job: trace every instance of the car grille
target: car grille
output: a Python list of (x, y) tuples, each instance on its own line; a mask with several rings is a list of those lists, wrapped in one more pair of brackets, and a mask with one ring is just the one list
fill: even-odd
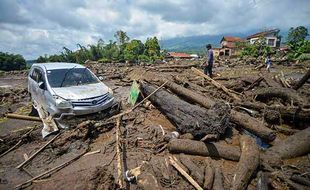
[(107, 93), (101, 96), (94, 97), (85, 99), (81, 99), (72, 101), (72, 103), (73, 107), (84, 106), (92, 106), (99, 105), (104, 103), (110, 99), (112, 98), (109, 95), (109, 93)]

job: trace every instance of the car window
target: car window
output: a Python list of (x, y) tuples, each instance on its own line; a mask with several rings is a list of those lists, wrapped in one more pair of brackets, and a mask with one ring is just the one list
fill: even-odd
[(89, 84), (97, 83), (99, 82), (97, 78), (95, 77), (93, 73), (86, 68), (72, 68), (70, 69), (62, 69), (48, 70), (47, 73), (47, 78), (51, 87), (62, 87), (75, 86)]
[(38, 83), (40, 82), (44, 82), (44, 77), (42, 76), (44, 76), (42, 71), (40, 69), (36, 68), (34, 68), (32, 73), (31, 74), (31, 78), (37, 82)]

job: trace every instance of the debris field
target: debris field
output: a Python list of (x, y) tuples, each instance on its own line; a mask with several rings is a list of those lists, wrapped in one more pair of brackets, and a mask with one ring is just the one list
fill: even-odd
[[(199, 60), (180, 60), (165, 64), (135, 65), (120, 63), (102, 64), (89, 61), (86, 66), (98, 76), (103, 77), (103, 82), (113, 89), (114, 94), (120, 106), (116, 113), (99, 113), (83, 116), (67, 118), (70, 128), (42, 139), (41, 134), (42, 124), (31, 108), (30, 98), (27, 94), (26, 72), (9, 72), (0, 77), (0, 189), (158, 189), (232, 189), (236, 190), (247, 189), (310, 189), (310, 93), (309, 74), (310, 62), (284, 64), (280, 61), (268, 72), (257, 64), (253, 64), (241, 59), (232, 59), (228, 65), (218, 60), (215, 64), (213, 79), (203, 74)], [(133, 80), (139, 83), (140, 94), (135, 106), (128, 105), (127, 100)]]

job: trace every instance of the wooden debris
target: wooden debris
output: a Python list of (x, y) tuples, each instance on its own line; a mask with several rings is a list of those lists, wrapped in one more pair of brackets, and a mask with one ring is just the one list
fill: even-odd
[(8, 113), (4, 115), (8, 118), (17, 119), (25, 120), (34, 121), (41, 121), (39, 122), (43, 121), (38, 117), (29, 116), (17, 114), (9, 113)]
[(260, 161), (259, 154), (259, 150), (255, 140), (249, 136), (243, 135), (240, 137), (241, 153), (240, 160), (239, 160), (236, 171), (233, 178), (231, 190), (242, 190), (246, 189), (247, 186), (251, 177), (258, 166)]
[(172, 166), (182, 174), (197, 190), (203, 190), (201, 186), (199, 186), (199, 184), (188, 174), (175, 162), (171, 156), (169, 156), (169, 160)]
[(206, 189), (211, 190), (213, 185), (214, 179), (214, 175), (215, 171), (213, 167), (209, 164), (205, 167), (204, 183), (203, 188)]
[(168, 147), (169, 152), (174, 153), (182, 153), (192, 155), (196, 155), (213, 157), (218, 158), (224, 158), (230, 160), (238, 161), (240, 157), (241, 153), (239, 147), (228, 145), (224, 145), (217, 143), (206, 143), (199, 141), (192, 140), (186, 139), (176, 139), (169, 142)]
[(59, 133), (49, 141), (37, 151), (26, 160), (15, 168), (19, 169), (21, 168), (30, 161), (38, 154), (42, 151), (51, 143), (61, 134)]
[(122, 188), (124, 187), (123, 172), (122, 161), (122, 157), (120, 147), (121, 147), (120, 140), (120, 127), (121, 117), (118, 117), (116, 123), (116, 129), (115, 127), (116, 133), (116, 146), (117, 162), (117, 182), (120, 188)]
[(81, 157), (86, 153), (86, 151), (81, 154), (80, 154), (72, 159), (59, 165), (48, 170), (34, 177), (29, 180), (27, 180), (27, 181), (16, 186), (15, 188), (20, 188), (24, 185), (28, 184), (34, 181), (35, 180), (39, 179), (44, 176), (53, 172), (58, 171), (63, 168), (75, 161)]
[(1, 154), (0, 157), (0, 158), (2, 157), (13, 150), (21, 144), (24, 138), (27, 138), (25, 137), (29, 136), (29, 134), (35, 130), (37, 126), (34, 127), (28, 131), (28, 132), (23, 135), (22, 136), (18, 142), (13, 146), (6, 151)]
[(192, 161), (188, 155), (180, 154), (180, 160), (184, 166), (186, 166), (190, 172), (189, 174), (193, 177), (194, 180), (201, 186), (203, 186), (204, 178), (204, 168), (199, 167)]
[(305, 75), (301, 78), (293, 88), (293, 89), (297, 90), (301, 87), (307, 82), (310, 77), (310, 70), (309, 68)]
[(228, 89), (224, 86), (218, 82), (209, 77), (199, 70), (195, 68), (191, 67), (193, 68), (191, 68), (194, 73), (202, 77), (203, 77), (209, 82), (219, 89), (223, 90), (224, 92), (234, 99), (238, 101), (241, 101), (240, 96), (239, 98), (237, 94), (235, 94), (237, 93), (233, 91)]
[(270, 148), (266, 150), (266, 155), (268, 155), (266, 159), (274, 159), (273, 155), (277, 155), (281, 158), (283, 159), (292, 158), (296, 157), (301, 156), (310, 152), (310, 140), (309, 142), (310, 136), (310, 127), (307, 128), (298, 132), (275, 145)]
[(221, 168), (217, 168), (216, 166), (215, 171), (214, 178), (213, 189), (214, 190), (224, 190), (223, 178), (223, 174), (222, 173)]

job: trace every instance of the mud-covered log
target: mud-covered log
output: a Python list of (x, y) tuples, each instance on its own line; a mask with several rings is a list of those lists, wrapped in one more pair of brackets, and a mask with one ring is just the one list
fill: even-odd
[(273, 154), (274, 155), (283, 159), (293, 158), (307, 154), (310, 152), (310, 127), (307, 128), (298, 132), (275, 145), (268, 149), (265, 154), (267, 160), (268, 159), (272, 159), (274, 158)]
[(215, 171), (213, 167), (212, 167), (208, 164), (205, 168), (204, 183), (203, 188), (208, 190), (212, 189), (212, 187), (214, 179), (214, 175)]
[(230, 160), (238, 161), (240, 157), (241, 153), (239, 147), (228, 145), (224, 145), (217, 143), (206, 143), (199, 141), (184, 139), (176, 139), (169, 142), (167, 147), (168, 147), (169, 152), (174, 153), (182, 153), (192, 155), (208, 156), (209, 157), (222, 158)]
[[(230, 109), (228, 105), (221, 103), (216, 104), (208, 110), (197, 105), (193, 105), (166, 91), (160, 88), (154, 95), (150, 97), (150, 101), (156, 106), (157, 106), (162, 113), (171, 121), (175, 124), (177, 129), (181, 134), (190, 133), (196, 138), (201, 138), (208, 134), (215, 134), (220, 135), (224, 134), (225, 130), (230, 125), (229, 120)], [(141, 88), (144, 94), (148, 95), (154, 91), (155, 87), (145, 83), (141, 83)]]
[(296, 123), (297, 122), (310, 122), (310, 111), (299, 107), (278, 106), (268, 106), (262, 103), (256, 102), (244, 102), (242, 103), (237, 103), (236, 105), (248, 108), (257, 110), (261, 112), (263, 112), (267, 110), (274, 110), (280, 113), (282, 119), (292, 122)]
[(202, 106), (208, 108), (212, 107), (215, 103), (213, 100), (209, 99), (204, 96), (194, 92), (195, 91), (190, 90), (179, 85), (173, 82), (169, 81), (168, 81), (165, 86), (166, 87), (174, 93), (191, 102), (193, 102), (197, 103)]
[(281, 88), (267, 87), (269, 88), (264, 88), (256, 90), (255, 94), (256, 96), (256, 100), (263, 102), (267, 102), (272, 99), (277, 98), (281, 99), (283, 103), (289, 104), (289, 106), (292, 102), (295, 105), (302, 105), (303, 101), (301, 97), (299, 97), (298, 93), (292, 89), (285, 88)]
[(190, 171), (190, 174), (197, 183), (201, 186), (203, 185), (204, 179), (204, 168), (201, 168), (199, 167), (190, 159), (188, 155), (182, 154), (180, 156), (180, 160), (183, 165)]
[(232, 185), (231, 189), (234, 190), (242, 190), (246, 189), (251, 177), (256, 169), (258, 167), (260, 158), (259, 157), (259, 150), (257, 145), (254, 139), (248, 136), (244, 135), (240, 136), (241, 154), (239, 162), (238, 162), (236, 171), (233, 177)]
[[(261, 121), (246, 114), (241, 113), (236, 111), (232, 111), (231, 114), (231, 118), (232, 120), (243, 128), (255, 134), (263, 139), (267, 141), (271, 141), (275, 139), (275, 135), (274, 131), (266, 127)], [(198, 104), (206, 108), (209, 108), (216, 103), (211, 99), (183, 87), (177, 84), (170, 81), (166, 82), (166, 87), (173, 92), (179, 96)]]
[(268, 187), (268, 177), (266, 173), (261, 171), (258, 173), (257, 188), (255, 189), (260, 190), (266, 190), (270, 189)]
[(301, 78), (293, 88), (293, 89), (297, 90), (301, 87), (307, 82), (310, 77), (310, 69), (308, 69), (307, 73)]
[(223, 177), (223, 176), (222, 172), (220, 168), (215, 168), (214, 181), (213, 186), (213, 190), (224, 190)]
[(231, 113), (231, 120), (241, 126), (245, 129), (255, 134), (261, 138), (267, 141), (272, 141), (274, 140), (276, 136), (275, 132), (267, 127), (258, 120), (255, 118), (249, 116), (249, 115), (239, 112), (232, 110)]

